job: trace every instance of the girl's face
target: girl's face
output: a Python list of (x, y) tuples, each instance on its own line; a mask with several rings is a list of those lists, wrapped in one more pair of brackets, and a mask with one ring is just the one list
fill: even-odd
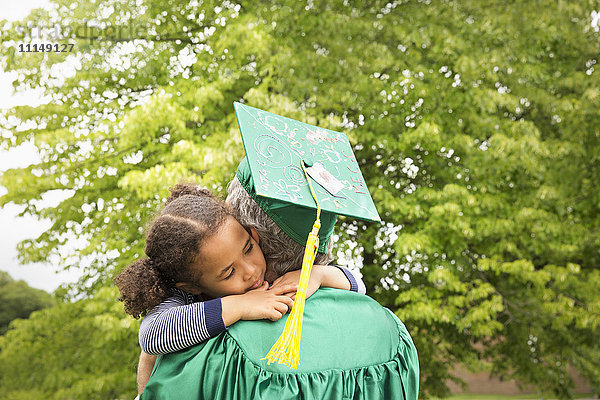
[(192, 266), (198, 281), (192, 284), (186, 283), (178, 284), (179, 287), (193, 294), (203, 294), (213, 298), (222, 297), (227, 295), (240, 294), (259, 287), (263, 284), (266, 268), (266, 263), (262, 252), (259, 246), (259, 238), (257, 233), (252, 227), (249, 233), (233, 216), (228, 216), (216, 233), (203, 241), (196, 261)]

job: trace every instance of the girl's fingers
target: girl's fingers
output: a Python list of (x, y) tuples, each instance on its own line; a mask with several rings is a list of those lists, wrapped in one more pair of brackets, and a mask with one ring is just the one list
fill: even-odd
[(276, 303), (275, 307), (274, 305), (275, 310), (276, 310), (282, 314), (282, 315), (284, 314), (288, 311), (288, 307), (286, 304), (282, 303)]
[(275, 309), (271, 314), (269, 318), (271, 321), (275, 321), (280, 320), (284, 313), (280, 312), (279, 310)]
[(298, 285), (294, 283), (290, 283), (275, 287), (271, 287), (270, 291), (277, 295), (281, 295), (281, 294), (293, 292), (297, 291), (298, 287)]
[(283, 293), (282, 295), (287, 297), (293, 300), (293, 295), (294, 297), (297, 292), (298, 291), (290, 291), (292, 292)]
[(293, 301), (290, 297), (286, 296), (280, 296), (278, 299), (279, 301), (285, 305), (286, 305), (287, 309), (287, 310), (291, 310), (291, 309), (293, 306)]
[(250, 292), (257, 291), (267, 291), (269, 288), (269, 284), (266, 280), (262, 285), (254, 289), (250, 290)]
[(274, 281), (270, 288), (271, 289), (273, 289), (281, 286), (285, 284), (285, 283), (282, 278), (278, 278), (278, 279)]

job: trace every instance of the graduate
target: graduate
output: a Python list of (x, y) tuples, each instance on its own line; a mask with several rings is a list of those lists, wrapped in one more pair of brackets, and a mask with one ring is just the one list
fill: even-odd
[[(241, 224), (258, 234), (268, 271), (276, 277), (302, 266), (291, 314), (275, 322), (259, 321), (240, 321), (212, 339), (177, 353), (161, 355), (141, 399), (167, 398), (212, 399), (216, 398), (259, 399), (278, 398), (379, 398), (416, 399), (418, 391), (418, 361), (414, 345), (404, 325), (388, 310), (366, 296), (351, 292), (324, 288), (318, 290), (306, 301), (306, 294), (315, 257), (329, 256), (328, 246), (338, 213), (374, 221), (380, 220), (345, 135), (311, 126), (236, 103), (236, 111), (247, 155), (230, 187), (228, 200)], [(272, 251), (285, 242), (290, 251)], [(274, 281), (284, 286), (292, 283), (284, 278)]]

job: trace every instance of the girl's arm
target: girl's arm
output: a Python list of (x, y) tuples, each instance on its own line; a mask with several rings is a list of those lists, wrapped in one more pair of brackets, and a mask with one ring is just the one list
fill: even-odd
[(290, 295), (298, 288), (295, 284), (283, 285), (275, 291), (267, 291), (266, 281), (264, 286), (239, 295), (233, 295), (202, 302), (194, 302), (194, 297), (178, 289), (173, 290), (174, 296), (166, 300), (150, 311), (142, 321), (139, 332), (139, 342), (143, 352), (154, 355), (174, 352), (203, 342), (219, 334), (229, 326), (241, 319), (248, 320), (269, 319), (274, 321), (280, 319), (293, 305)]
[(203, 302), (193, 302), (193, 296), (177, 289), (173, 289), (174, 296), (169, 298), (151, 310), (142, 321), (139, 332), (139, 343), (143, 352), (153, 355), (170, 353), (198, 344), (215, 336), (227, 328), (223, 321), (221, 299), (215, 299)]
[[(329, 281), (322, 285), (322, 287), (338, 288), (352, 291), (363, 294), (366, 294), (366, 287), (364, 283), (360, 277), (351, 271), (344, 267), (340, 266), (335, 266), (344, 274), (346, 279), (349, 284), (348, 288), (340, 279), (339, 274), (336, 274), (335, 269), (331, 274), (338, 275), (338, 279), (334, 282), (333, 281)], [(321, 267), (329, 268), (332, 266), (318, 266)], [(332, 277), (328, 277), (330, 278), (325, 279), (332, 279)], [(342, 285), (345, 287), (338, 287)], [(338, 284), (338, 286), (334, 285)]]
[[(365, 285), (359, 277), (355, 275), (347, 269), (343, 267), (328, 265), (314, 265), (311, 270), (311, 273), (306, 293), (307, 298), (311, 296), (319, 287), (326, 287), (349, 290), (364, 294), (366, 293)], [(274, 281), (270, 290), (278, 289), (284, 285), (295, 284), (299, 283), (301, 271), (297, 270), (286, 273)]]

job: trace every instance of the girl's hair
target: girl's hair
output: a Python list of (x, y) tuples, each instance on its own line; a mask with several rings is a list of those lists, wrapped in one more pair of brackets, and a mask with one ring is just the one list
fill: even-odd
[(125, 312), (137, 318), (172, 295), (171, 290), (177, 282), (193, 282), (198, 278), (191, 269), (198, 256), (201, 242), (215, 233), (228, 216), (233, 216), (231, 209), (226, 203), (218, 199), (207, 189), (202, 189), (190, 183), (180, 183), (170, 189), (171, 194), (167, 199), (166, 206), (152, 223), (147, 233), (145, 251), (148, 258), (136, 261), (113, 279), (121, 294), (120, 300), (124, 303)]
[[(276, 278), (290, 271), (301, 268), (304, 255), (305, 247), (294, 241), (265, 213), (244, 188), (236, 176), (229, 185), (227, 201), (231, 206), (238, 221), (246, 228), (254, 228), (257, 232), (260, 239), (260, 247), (264, 255), (267, 265), (267, 270), (271, 278)], [(314, 264), (328, 265), (333, 259), (331, 252), (334, 240), (330, 237), (327, 254), (317, 252)]]

